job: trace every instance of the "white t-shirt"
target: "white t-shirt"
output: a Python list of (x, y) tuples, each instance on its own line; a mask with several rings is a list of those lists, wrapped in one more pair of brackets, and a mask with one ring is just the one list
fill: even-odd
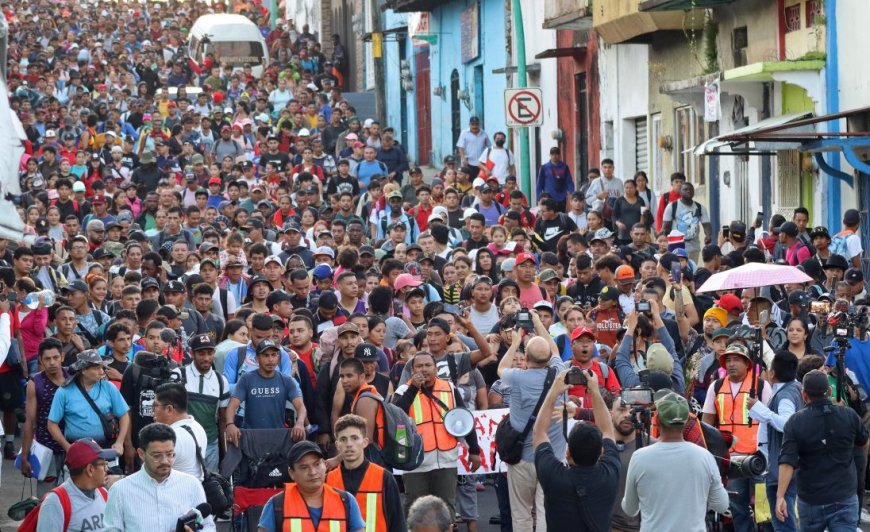
[(490, 160), (494, 165), (491, 171), (491, 175), (497, 177), (501, 185), (504, 185), (505, 180), (509, 173), (510, 166), (514, 164), (514, 156), (508, 149), (495, 147), (484, 150), (479, 159), (479, 163), (483, 166)]
[(472, 305), (470, 309), (470, 315), (472, 323), (478, 331), (485, 335), (489, 333), (492, 328), (499, 322), (499, 315), (497, 307), (493, 304), (491, 304), (487, 312), (480, 312)]
[[(177, 421), (171, 425), (176, 434), (175, 453), (175, 460), (172, 466), (174, 470), (183, 472), (192, 475), (201, 481), (203, 478), (202, 471), (197, 458), (196, 443), (204, 454), (207, 443), (207, 437), (205, 432), (201, 425), (189, 416), (188, 418)], [(196, 442), (192, 439), (190, 433), (183, 426), (189, 427), (196, 438)]]

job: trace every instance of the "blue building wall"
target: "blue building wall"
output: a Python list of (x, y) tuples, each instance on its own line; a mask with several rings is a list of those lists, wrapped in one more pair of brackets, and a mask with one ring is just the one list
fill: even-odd
[[(396, 40), (397, 35), (391, 35), (387, 37), (385, 44), (384, 64), (385, 68), (385, 84), (386, 113), (387, 125), (396, 129), (396, 139), (402, 141), (402, 102), (404, 98), (406, 109), (406, 125), (405, 123), (406, 138), (403, 144), (406, 153), (411, 161), (416, 161), (417, 148), (416, 129), (417, 125), (415, 107), (415, 95), (413, 91), (403, 91), (400, 71), (401, 57), (401, 47), (404, 46), (407, 60), (413, 76), (414, 51), (409, 38), (403, 34), (399, 34), (400, 42)], [(384, 14), (384, 30), (407, 26), (407, 13), (395, 13), (391, 10), (386, 10)]]
[[(431, 13), (429, 30), (437, 36), (437, 42), (430, 47), (430, 90), (440, 86), (444, 89), (441, 97), (431, 93), (431, 112), (433, 165), (437, 167), (444, 156), (455, 152), (452, 140), (450, 78), (455, 69), (459, 75), (459, 87), (471, 95), (471, 110), (460, 101), (461, 129), (466, 129), (471, 115), (481, 116), (483, 128), (491, 135), (497, 130), (505, 130), (503, 92), (506, 87), (506, 75), (491, 73), (495, 69), (503, 68), (506, 62), (505, 17), (503, 0), (455, 0)], [(395, 42), (387, 42), (385, 49), (385, 65), (387, 112), (388, 124), (398, 130), (401, 123), (401, 89), (399, 44)], [(461, 13), (475, 1), (479, 1), (479, 56), (468, 63), (462, 63), (461, 24)], [(405, 92), (408, 139), (406, 150), (411, 160), (416, 160), (417, 148), (416, 130), (417, 118), (415, 92)], [(387, 10), (385, 14), (385, 29), (406, 25), (406, 16)], [(413, 78), (416, 79), (413, 43), (406, 37), (407, 58)], [(475, 67), (481, 67), (482, 90), (475, 88)]]

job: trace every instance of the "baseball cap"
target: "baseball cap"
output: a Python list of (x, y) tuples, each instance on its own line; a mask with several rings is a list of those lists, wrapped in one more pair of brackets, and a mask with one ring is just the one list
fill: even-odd
[(844, 275), (844, 279), (847, 283), (851, 284), (855, 284), (860, 283), (864, 281), (864, 277), (863, 272), (859, 269), (851, 268), (846, 271)]
[(87, 284), (83, 281), (79, 280), (75, 280), (67, 284), (62, 290), (66, 292), (81, 292), (88, 293), (88, 288)]
[(320, 264), (312, 270), (312, 275), (315, 280), (327, 279), (332, 277), (334, 271), (326, 264)]
[(363, 343), (356, 346), (354, 353), (354, 357), (362, 361), (368, 361), (375, 362), (378, 360), (377, 349), (374, 345), (367, 343)]
[(326, 458), (320, 447), (314, 442), (307, 440), (303, 440), (294, 444), (288, 455), (288, 461), (291, 466), (295, 465), (297, 463), (305, 456), (312, 453), (318, 455), (321, 459)]
[(399, 275), (396, 279), (394, 283), (395, 291), (398, 292), (407, 287), (415, 287), (420, 286), (422, 282), (409, 273), (404, 273)]
[(80, 181), (75, 181), (77, 182), (73, 183), (72, 190), (74, 192), (84, 192), (86, 191), (86, 187), (84, 183)]
[(500, 267), (502, 272), (513, 272), (515, 267), (516, 261), (513, 257), (506, 259), (502, 262)]
[(619, 297), (620, 293), (615, 286), (606, 286), (601, 289), (599, 295), (599, 299), (606, 301), (617, 301)]
[(571, 335), (571, 341), (573, 342), (583, 336), (588, 336), (594, 340), (596, 339), (596, 334), (589, 327), (583, 326), (575, 328)]
[(543, 283), (548, 282), (554, 280), (561, 280), (558, 274), (559, 273), (552, 269), (547, 269), (542, 271), (539, 277), (539, 281)]
[(274, 255), (271, 255), (265, 259), (264, 263), (264, 267), (269, 264), (272, 263), (276, 263), (283, 267), (284, 266), (281, 260), (278, 256)]
[(716, 304), (730, 314), (740, 314), (743, 310), (743, 305), (739, 297), (733, 294), (725, 294), (720, 297)]
[(103, 449), (91, 438), (84, 438), (74, 442), (66, 451), (65, 464), (72, 470), (78, 469), (92, 463), (100, 458), (109, 461), (114, 460), (118, 456), (116, 451), (112, 449)]
[(669, 375), (673, 372), (674, 362), (673, 358), (663, 344), (659, 343), (653, 343), (647, 348), (646, 359), (646, 369), (653, 371), (659, 371)]
[(721, 337), (730, 337), (733, 335), (733, 331), (730, 328), (721, 327), (715, 330), (714, 330), (711, 336), (711, 339), (714, 340)]
[(321, 255), (329, 256), (331, 259), (335, 259), (335, 253), (333, 249), (327, 246), (321, 246), (315, 249), (313, 254), (315, 257)]
[(365, 255), (369, 255), (374, 256), (374, 249), (372, 246), (368, 245), (362, 245), (359, 250), (359, 254), (360, 256)]
[(280, 351), (279, 346), (271, 339), (268, 338), (261, 341), (256, 347), (256, 353), (257, 355), (261, 354), (270, 349), (274, 349), (275, 350)]
[(462, 215), (459, 220), (464, 220), (468, 218), (472, 215), (478, 212), (476, 209), (469, 207), (464, 210)]
[(353, 333), (359, 335), (359, 328), (354, 324), (350, 322), (346, 322), (338, 327), (337, 332), (337, 336), (339, 337), (346, 333)]
[(208, 334), (199, 334), (194, 336), (190, 339), (188, 343), (191, 351), (195, 351), (209, 349), (214, 349), (215, 347), (214, 343), (211, 338)]
[(619, 284), (624, 284), (633, 283), (635, 279), (635, 273), (632, 267), (627, 265), (622, 265), (617, 267), (615, 271), (615, 278)]
[(823, 372), (819, 370), (812, 370), (805, 375), (802, 382), (804, 392), (811, 397), (822, 397), (827, 394), (830, 387), (827, 375)]
[(535, 263), (535, 257), (530, 253), (525, 252), (518, 254), (515, 260), (514, 267), (518, 266), (523, 263), (529, 261)]
[(155, 278), (151, 277), (143, 278), (140, 284), (141, 288), (143, 291), (149, 288), (155, 288), (159, 289), (159, 282)]
[(780, 226), (780, 232), (785, 234), (791, 237), (796, 237), (799, 232), (797, 225), (791, 221), (787, 221)]
[(165, 287), (164, 292), (169, 293), (182, 293), (186, 291), (185, 287), (183, 283), (177, 280), (173, 280), (168, 282)]
[(403, 199), (403, 197), (402, 193), (398, 190), (394, 190), (388, 194), (387, 197), (388, 200), (394, 198)]
[(684, 397), (669, 389), (663, 389), (657, 392), (654, 400), (659, 423), (668, 426), (682, 426), (686, 424), (689, 414), (689, 408), (687, 400)]
[(605, 228), (601, 228), (594, 233), (593, 237), (590, 241), (590, 243), (599, 240), (605, 241), (613, 236), (613, 232)]
[(732, 221), (729, 227), (729, 232), (730, 236), (734, 238), (734, 240), (740, 241), (744, 240), (747, 234), (747, 228), (745, 223), (741, 221)]
[(830, 268), (838, 268), (844, 270), (849, 269), (849, 264), (847, 260), (841, 255), (837, 254), (833, 254), (828, 258), (826, 262), (822, 267), (826, 270)]
[(550, 302), (545, 300), (542, 300), (535, 303), (532, 308), (537, 310), (538, 309), (545, 309), (551, 311), (549, 312), (553, 312), (553, 306)]

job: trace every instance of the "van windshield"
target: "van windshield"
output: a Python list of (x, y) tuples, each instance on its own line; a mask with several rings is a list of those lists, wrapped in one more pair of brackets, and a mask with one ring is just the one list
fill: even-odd
[(209, 50), (215, 54), (217, 60), (222, 64), (227, 64), (233, 66), (242, 66), (245, 64), (257, 65), (261, 64), (264, 58), (264, 51), (261, 43), (253, 41), (237, 41), (233, 42), (223, 41), (212, 41), (209, 45)]

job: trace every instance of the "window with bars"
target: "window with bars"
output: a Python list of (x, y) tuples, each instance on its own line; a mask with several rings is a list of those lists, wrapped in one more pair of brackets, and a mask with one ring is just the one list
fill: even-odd
[(801, 30), (801, 8), (800, 4), (796, 4), (785, 7), (785, 29), (786, 33)]
[(808, 0), (806, 3), (806, 27), (810, 27), (818, 25), (822, 25), (823, 15), (823, 0)]

